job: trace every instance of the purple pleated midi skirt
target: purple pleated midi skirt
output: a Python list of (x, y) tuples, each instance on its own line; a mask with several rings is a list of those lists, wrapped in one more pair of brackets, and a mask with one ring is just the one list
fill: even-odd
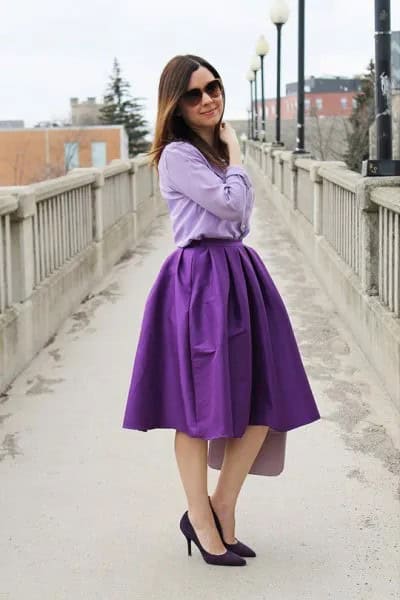
[(165, 259), (147, 298), (132, 372), (122, 428), (145, 431), (157, 428), (172, 428), (209, 441), (208, 465), (214, 468), (221, 468), (226, 438), (242, 437), (248, 425), (268, 425), (270, 429), (249, 473), (264, 475), (278, 475), (283, 469), (287, 431), (320, 419), (320, 415), (309, 383), (285, 305), (264, 263), (256, 251), (239, 240), (216, 238), (202, 238), (183, 248), (177, 248)]

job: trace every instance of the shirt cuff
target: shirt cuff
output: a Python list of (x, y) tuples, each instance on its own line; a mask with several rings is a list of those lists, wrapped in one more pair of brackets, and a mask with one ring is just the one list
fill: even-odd
[(248, 188), (252, 187), (252, 184), (249, 177), (244, 168), (238, 165), (233, 165), (227, 167), (225, 172), (227, 177), (231, 175), (241, 175), (244, 180)]

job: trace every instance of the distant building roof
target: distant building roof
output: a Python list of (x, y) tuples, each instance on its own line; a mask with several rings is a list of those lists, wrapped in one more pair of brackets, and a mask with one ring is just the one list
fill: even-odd
[[(88, 130), (93, 130), (100, 129), (98, 130), (117, 129), (124, 129), (125, 125), (121, 124), (112, 125), (108, 124), (100, 124), (98, 125), (88, 126), (84, 125), (80, 126), (66, 126), (62, 125), (58, 126), (53, 126), (37, 125), (33, 127), (24, 127), (24, 131), (27, 132), (31, 131), (35, 132), (39, 130), (41, 131), (46, 130), (52, 130), (56, 129), (60, 131), (64, 131), (73, 132), (73, 131), (82, 132)], [(8, 128), (2, 128), (0, 124), (0, 130)]]
[(0, 120), (0, 128), (5, 128), (3, 129), (11, 128), (9, 129), (18, 128), (24, 128), (24, 120)]
[[(336, 76), (331, 76), (317, 77), (311, 76), (304, 81), (304, 91), (307, 93), (324, 93), (347, 92), (357, 92), (361, 91), (361, 79), (359, 78)], [(297, 82), (293, 82), (286, 85), (286, 95), (293, 95), (297, 94)]]

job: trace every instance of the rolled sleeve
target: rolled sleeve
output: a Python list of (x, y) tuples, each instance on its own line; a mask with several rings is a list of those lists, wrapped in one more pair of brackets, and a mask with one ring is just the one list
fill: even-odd
[(232, 166), (228, 166), (226, 170), (226, 177), (230, 176), (231, 175), (239, 175), (243, 180), (247, 188), (249, 189), (253, 186), (248, 175), (244, 168), (238, 165), (234, 165)]
[(242, 232), (246, 231), (247, 223), (247, 211), (251, 208), (253, 201), (253, 187), (249, 177), (244, 168), (237, 165), (227, 167), (226, 172), (226, 179), (231, 176), (237, 176), (241, 177), (246, 187), (246, 200), (243, 204), (240, 227)]
[(243, 222), (249, 196), (252, 186), (250, 179), (244, 169), (239, 166), (228, 166), (225, 173), (225, 181), (218, 176), (209, 166), (206, 159), (199, 150), (189, 143), (183, 142), (172, 142), (165, 147), (162, 154), (165, 163), (165, 169), (170, 187), (181, 193), (221, 219)]

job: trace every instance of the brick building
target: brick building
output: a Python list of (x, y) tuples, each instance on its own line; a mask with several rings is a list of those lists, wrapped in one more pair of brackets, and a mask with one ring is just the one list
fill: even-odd
[[(305, 81), (305, 116), (310, 116), (316, 114), (321, 117), (325, 117), (340, 116), (349, 117), (352, 111), (354, 96), (361, 91), (361, 79), (340, 77), (332, 77), (316, 78), (312, 76)], [(286, 84), (286, 96), (281, 97), (281, 120), (292, 120), (297, 118), (297, 82)], [(276, 119), (276, 98), (270, 98), (265, 100), (265, 107), (266, 121)], [(257, 100), (259, 115), (261, 115), (262, 104), (260, 99)]]
[(108, 125), (107, 126), (32, 128), (10, 129), (0, 129), (0, 186), (17, 185), (23, 185), (63, 175), (75, 167), (101, 167), (118, 158), (124, 159), (128, 158), (128, 138), (123, 125)]

